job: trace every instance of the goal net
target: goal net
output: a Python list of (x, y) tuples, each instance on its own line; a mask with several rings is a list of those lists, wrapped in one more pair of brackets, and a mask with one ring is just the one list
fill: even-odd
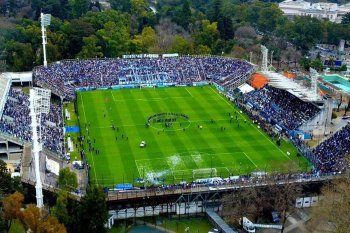
[(204, 168), (200, 169), (194, 169), (192, 172), (193, 177), (194, 179), (207, 178), (213, 177), (217, 176), (217, 172), (216, 168)]

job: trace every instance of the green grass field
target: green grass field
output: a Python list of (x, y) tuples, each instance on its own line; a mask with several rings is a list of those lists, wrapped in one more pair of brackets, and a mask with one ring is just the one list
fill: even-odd
[[(302, 157), (296, 157), (297, 152), (293, 145), (288, 142), (283, 141), (280, 147), (244, 115), (212, 86), (203, 87), (187, 87), (130, 89), (114, 90), (102, 90), (77, 93), (78, 112), (80, 119), (81, 133), (91, 140), (94, 148), (100, 150), (100, 155), (89, 151), (86, 143), (87, 160), (91, 167), (90, 172), (90, 179), (92, 183), (108, 186), (118, 183), (133, 183), (137, 177), (151, 182), (158, 178), (165, 179), (165, 183), (177, 183), (183, 180), (190, 180), (215, 176), (227, 177), (231, 175), (246, 174), (252, 171), (262, 170), (267, 171), (277, 171), (303, 170), (307, 169), (307, 161)], [(146, 126), (148, 118), (159, 113), (172, 114), (154, 117), (150, 119), (150, 125)], [(166, 127), (163, 120), (177, 120)], [(144, 148), (140, 148), (140, 141), (145, 141), (148, 145)], [(115, 125), (116, 129), (112, 129), (111, 125)]]

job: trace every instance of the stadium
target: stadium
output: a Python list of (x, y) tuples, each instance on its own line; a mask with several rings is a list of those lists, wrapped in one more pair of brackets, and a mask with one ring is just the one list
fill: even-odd
[[(261, 70), (268, 78), (256, 80), (257, 66), (246, 61), (227, 57), (203, 56), (180, 56), (176, 54), (150, 55), (145, 55), (127, 55), (118, 59), (66, 60), (35, 68), (30, 75), (34, 86), (51, 90), (52, 96), (49, 112), (41, 118), (41, 142), (43, 146), (41, 167), (43, 180), (51, 186), (55, 186), (59, 169), (67, 166), (79, 169), (81, 184), (91, 183), (114, 189), (119, 185), (137, 187), (190, 183), (216, 183), (232, 182), (240, 177), (277, 172), (282, 173), (320, 174), (339, 173), (347, 167), (344, 158), (349, 151), (350, 126), (345, 124), (314, 148), (306, 147), (303, 141), (313, 136), (316, 122), (323, 129), (329, 118), (329, 105), (326, 97), (322, 97), (310, 88), (303, 87), (276, 73)], [(8, 160), (15, 160), (21, 152), (19, 167), (29, 180), (34, 180), (34, 170), (28, 146), (32, 140), (28, 90), (16, 84), (15, 75), (7, 74), (0, 79), (1, 99), (0, 109), (1, 155)]]

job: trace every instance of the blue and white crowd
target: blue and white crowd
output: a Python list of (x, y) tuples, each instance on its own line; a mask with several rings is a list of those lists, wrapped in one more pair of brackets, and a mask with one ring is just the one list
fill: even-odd
[(286, 130), (295, 130), (304, 123), (315, 117), (320, 110), (318, 107), (311, 103), (302, 101), (298, 98), (290, 93), (284, 90), (275, 88), (268, 85), (261, 89), (253, 91), (245, 94), (244, 98), (246, 102), (251, 104), (257, 110), (270, 122), (273, 124), (277, 124)]
[(237, 84), (246, 81), (254, 70), (253, 65), (245, 61), (230, 58), (216, 57), (178, 57), (174, 58), (154, 58), (132, 59), (109, 59), (87, 60), (67, 60), (52, 64), (47, 67), (37, 67), (34, 72), (35, 83), (39, 86), (51, 89), (55, 93), (67, 99), (71, 100), (75, 98), (75, 90), (78, 88), (83, 88), (87, 87), (92, 88), (111, 87), (119, 84), (138, 83), (142, 82), (145, 83), (150, 82), (186, 84), (208, 80), (214, 81), (223, 86), (228, 86)]
[(340, 172), (345, 170), (348, 165), (348, 161), (345, 157), (350, 155), (350, 124), (349, 124), (343, 128), (339, 131), (335, 133), (328, 139), (320, 144), (312, 151), (316, 161), (314, 165), (315, 165), (318, 170), (324, 173), (329, 172)]
[[(3, 115), (0, 121), (0, 131), (25, 141), (30, 141), (32, 136), (31, 133), (31, 124), (29, 105), (29, 95), (25, 93), (20, 89), (11, 88), (9, 94), (5, 107)], [(54, 103), (52, 103), (50, 107), (50, 111), (48, 115), (43, 115), (41, 119), (42, 126), (41, 136), (43, 141), (42, 142), (45, 148), (63, 155), (63, 131), (62, 110), (61, 106)]]

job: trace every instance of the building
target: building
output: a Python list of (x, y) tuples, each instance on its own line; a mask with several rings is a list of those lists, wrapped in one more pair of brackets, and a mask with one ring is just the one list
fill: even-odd
[(333, 22), (340, 23), (342, 18), (346, 13), (350, 12), (350, 3), (342, 5), (339, 5), (335, 3), (328, 3), (324, 2), (314, 3), (307, 2), (303, 0), (286, 0), (278, 4), (279, 8), (283, 11), (285, 15), (290, 16), (308, 16), (321, 19), (327, 19)]

